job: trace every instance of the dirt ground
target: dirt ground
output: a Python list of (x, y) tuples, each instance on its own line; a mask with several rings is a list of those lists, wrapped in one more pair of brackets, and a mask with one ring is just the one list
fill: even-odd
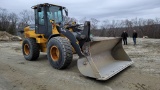
[(53, 69), (50, 65), (48, 61), (45, 53), (41, 53), (41, 55), (37, 61), (26, 61), (23, 56), (21, 52), (21, 44), (18, 42), (0, 42), (0, 90), (160, 90), (160, 39), (138, 39), (137, 41), (138, 45), (137, 46), (133, 46), (132, 38), (127, 41), (130, 43), (126, 46), (124, 46), (125, 51), (127, 52), (130, 57), (134, 62), (134, 64), (120, 73), (106, 81), (98, 81), (94, 79), (89, 78), (82, 75), (79, 72), (76, 64), (77, 60), (77, 56), (75, 55), (72, 63), (67, 69), (63, 70), (59, 70)]

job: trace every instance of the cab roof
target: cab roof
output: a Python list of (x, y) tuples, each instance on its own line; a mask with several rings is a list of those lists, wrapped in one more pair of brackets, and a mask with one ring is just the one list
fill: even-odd
[(37, 9), (37, 7), (50, 6), (55, 6), (65, 8), (65, 7), (59, 5), (53, 4), (45, 3), (43, 4), (37, 4), (37, 5), (30, 7), (33, 9)]

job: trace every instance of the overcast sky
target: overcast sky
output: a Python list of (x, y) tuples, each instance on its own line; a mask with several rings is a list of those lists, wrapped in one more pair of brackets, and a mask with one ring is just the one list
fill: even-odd
[(24, 9), (31, 10), (31, 6), (42, 3), (50, 3), (59, 5), (67, 7), (69, 11), (69, 15), (70, 17), (74, 17), (79, 19), (85, 17), (90, 18), (94, 18), (98, 19), (102, 21), (106, 19), (112, 20), (113, 19), (119, 19), (136, 18), (134, 17), (143, 18), (153, 18), (157, 17), (160, 18), (160, 0), (0, 0), (0, 7), (3, 8), (7, 9), (9, 12), (13, 12), (18, 13)]

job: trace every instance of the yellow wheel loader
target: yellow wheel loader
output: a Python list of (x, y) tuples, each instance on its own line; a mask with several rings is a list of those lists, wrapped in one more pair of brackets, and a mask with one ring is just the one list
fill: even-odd
[[(65, 7), (57, 5), (45, 3), (43, 4), (39, 4), (32, 7), (33, 10), (34, 8), (35, 16), (35, 28), (34, 30), (29, 27), (29, 26), (24, 28), (24, 32), (25, 38), (22, 43), (22, 51), (25, 59), (30, 61), (38, 59), (40, 52), (45, 52), (47, 53), (47, 57), (52, 67), (56, 68), (57, 69), (63, 69), (69, 66), (72, 61), (73, 55), (74, 54), (78, 54), (79, 58), (77, 62), (77, 65), (80, 72), (85, 76), (95, 78), (98, 80), (106, 80), (113, 76), (124, 69), (129, 66), (133, 63), (124, 50), (122, 46), (122, 39), (120, 38), (114, 38), (94, 37), (90, 38), (90, 22), (86, 21), (83, 26), (79, 24), (66, 24), (64, 23), (65, 19), (64, 16), (68, 16), (68, 11)], [(78, 28), (80, 27), (84, 27), (82, 28)]]

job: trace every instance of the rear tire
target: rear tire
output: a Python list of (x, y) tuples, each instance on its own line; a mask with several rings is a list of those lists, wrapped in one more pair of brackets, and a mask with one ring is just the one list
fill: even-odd
[(47, 56), (50, 63), (52, 67), (56, 68), (57, 69), (63, 69), (68, 67), (72, 61), (73, 56), (72, 47), (70, 43), (66, 38), (60, 37), (54, 37), (50, 39), (47, 45)]
[(23, 42), (22, 47), (22, 51), (25, 59), (29, 61), (33, 61), (37, 59), (38, 58), (40, 53), (39, 46), (36, 42), (36, 39), (32, 38), (26, 38)]

